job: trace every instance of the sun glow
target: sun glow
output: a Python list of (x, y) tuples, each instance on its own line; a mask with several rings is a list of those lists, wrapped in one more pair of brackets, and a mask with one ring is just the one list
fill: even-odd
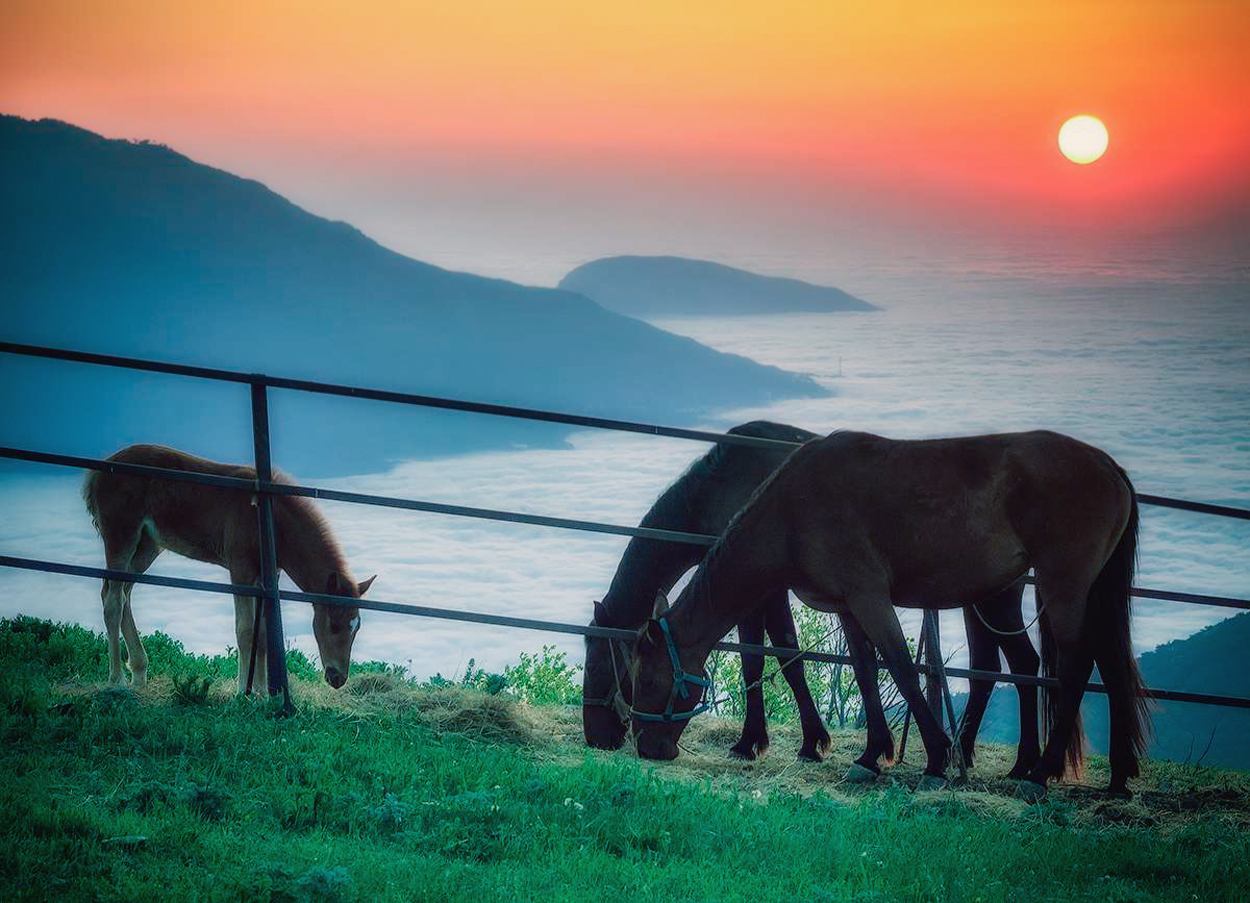
[(1089, 164), (1101, 158), (1107, 149), (1109, 138), (1105, 125), (1098, 118), (1088, 115), (1078, 115), (1067, 120), (1060, 129), (1058, 135), (1058, 144), (1061, 151), (1072, 162), (1080, 164)]

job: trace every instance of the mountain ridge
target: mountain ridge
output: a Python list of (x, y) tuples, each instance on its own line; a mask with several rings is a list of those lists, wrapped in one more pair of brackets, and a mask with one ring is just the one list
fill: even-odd
[[(388, 249), (349, 224), (316, 216), (261, 184), (203, 164), (159, 143), (110, 139), (65, 122), (0, 116), (0, 268), (7, 274), (4, 338), (20, 342), (621, 419), (686, 423), (717, 411), (828, 392), (809, 378), (722, 353), (603, 308), (581, 295), (446, 270)], [(48, 363), (8, 358), (0, 403), (22, 415), (3, 425), (6, 444), (102, 456), (131, 441), (160, 441), (212, 457), (235, 459), (249, 448), (245, 415), (223, 408), (215, 390), (113, 372), (53, 370)], [(274, 394), (275, 458), (296, 472), (326, 475), (375, 471), (405, 457), (524, 445), (563, 444), (568, 428), (440, 412), (399, 412), (390, 407)]]

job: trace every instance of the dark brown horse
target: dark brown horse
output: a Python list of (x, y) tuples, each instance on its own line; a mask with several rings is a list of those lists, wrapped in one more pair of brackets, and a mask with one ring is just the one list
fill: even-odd
[[(719, 535), (760, 484), (789, 456), (790, 452), (719, 444), (698, 460), (660, 496), (641, 522), (641, 526), (687, 532)], [(593, 625), (635, 629), (647, 619), (657, 594), (667, 593), (683, 573), (700, 562), (704, 549), (694, 545), (635, 538), (627, 546), (603, 602), (595, 602)], [(589, 746), (614, 750), (624, 743), (629, 705), (628, 648), (619, 641), (591, 637), (587, 642), (583, 691), (584, 735)], [(980, 618), (970, 607), (964, 609), (972, 668), (998, 672), (1000, 647), (1014, 673), (1037, 675), (1039, 659), (1023, 629), (1020, 605), (1023, 583), (1019, 582), (980, 604)], [(879, 773), (879, 760), (893, 758), (893, 741), (879, 699), (874, 651), (854, 622), (840, 619), (855, 661), (868, 727), (868, 744), (857, 763), (871, 774)], [(786, 589), (778, 588), (737, 627), (741, 642), (762, 645), (765, 630), (775, 645), (797, 649), (796, 631)], [(743, 654), (743, 676), (748, 688), (742, 737), (730, 749), (731, 756), (752, 759), (769, 746), (762, 691), (756, 684), (764, 670), (763, 656)], [(802, 662), (795, 662), (782, 670), (794, 694), (804, 734), (798, 758), (817, 762), (829, 739), (804, 678)], [(1021, 727), (1018, 755), (1012, 776), (1023, 776), (1038, 758), (1037, 689), (1020, 685)], [(994, 682), (973, 680), (961, 738), (965, 762), (972, 763), (974, 741)], [(730, 433), (800, 443), (819, 438), (816, 434), (788, 425), (757, 421), (731, 428)]]
[(942, 781), (951, 743), (926, 703), (893, 606), (948, 608), (991, 596), (1034, 568), (1040, 606), (1044, 669), (1058, 678), (1058, 693), (1047, 693), (1047, 743), (1021, 790), (1028, 796), (1044, 794), (1046, 780), (1061, 775), (1087, 681), (1096, 663), (1110, 696), (1111, 791), (1125, 794), (1148, 733), (1145, 703), (1130, 638), (1130, 590), (1136, 555), (1137, 501), (1128, 476), (1106, 453), (1051, 431), (920, 441), (898, 441), (863, 433), (841, 432), (803, 446), (768, 480), (730, 524), (668, 614), (641, 627), (636, 641), (632, 712), (639, 754), (647, 758), (672, 759), (686, 719), (698, 706), (704, 663), (713, 645), (772, 589), (785, 586), (817, 610), (850, 614), (879, 652), (913, 713), (927, 752), (927, 782)]
[[(91, 471), (83, 484), (83, 498), (104, 543), (106, 568), (144, 573), (163, 549), (227, 568), (234, 585), (257, 585), (261, 581), (258, 522), (254, 499), (250, 493), (226, 488), (125, 474)], [(342, 551), (311, 499), (280, 495), (272, 502), (278, 565), (303, 591), (361, 598), (375, 578), (357, 584), (350, 577)], [(145, 683), (147, 658), (130, 609), (133, 583), (105, 579), (102, 595), (110, 658), (110, 682), (122, 680), (119, 632), (125, 637), (133, 683)], [(337, 689), (347, 681), (353, 640), (360, 625), (359, 608), (313, 604), (313, 626), (327, 682)], [(110, 461), (256, 480), (255, 469), (246, 465), (222, 464), (170, 448), (136, 444), (111, 455)], [(239, 653), (239, 693), (245, 692), (252, 647), (256, 644), (254, 690), (264, 696), (267, 688), (265, 619), (261, 619), (259, 636), (253, 636), (255, 601), (251, 596), (235, 596), (236, 637)], [(287, 480), (277, 473), (275, 481)]]
[[(789, 456), (791, 449), (772, 449), (716, 444), (658, 498), (639, 525), (645, 527), (718, 536), (751, 494)], [(592, 625), (636, 630), (652, 615), (657, 593), (667, 593), (682, 575), (701, 561), (707, 549), (703, 546), (635, 537), (628, 544), (602, 602), (595, 602)], [(619, 641), (588, 637), (583, 678), (583, 724), (586, 743), (595, 748), (618, 749), (624, 742), (628, 720), (630, 649)], [(742, 643), (762, 644), (766, 630), (774, 645), (797, 649), (797, 632), (786, 587), (773, 587), (736, 626)], [(787, 665), (783, 673), (794, 694), (804, 737), (797, 758), (818, 762), (831, 741), (806, 683), (802, 661)], [(730, 748), (730, 756), (752, 760), (769, 746), (762, 689), (756, 685), (746, 693), (746, 709), (742, 737)], [(818, 437), (814, 433), (782, 424), (756, 420), (730, 429), (731, 434), (802, 443)], [(742, 673), (748, 688), (762, 677), (764, 662), (761, 655), (742, 654)]]

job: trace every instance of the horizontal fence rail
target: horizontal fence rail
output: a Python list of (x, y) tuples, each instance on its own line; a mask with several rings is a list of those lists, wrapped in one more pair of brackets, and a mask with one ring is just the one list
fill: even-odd
[[(636, 631), (595, 625), (582, 625), (377, 600), (282, 590), (278, 593), (282, 600), (347, 607), (412, 616), (555, 633), (631, 641), (637, 637)], [(59, 574), (136, 582), (176, 588), (259, 597), (265, 595), (263, 588), (65, 564), (0, 555), (0, 565)], [(785, 660), (800, 658), (805, 661), (849, 665), (855, 664), (850, 656), (791, 648), (721, 641), (713, 648), (732, 653), (753, 653)], [(1216, 705), (1250, 709), (1250, 698), (1160, 689), (1145, 689), (1143, 695), (1152, 699)], [(960, 668), (944, 667), (948, 676), (1052, 688), (1058, 687), (1057, 679)], [(1107, 692), (1103, 684), (1089, 681), (1087, 690), (1103, 694)], [(916, 669), (924, 675), (936, 669), (919, 662)], [(880, 659), (875, 663), (879, 671), (888, 667)]]
[[(110, 473), (117, 473), (217, 486), (233, 490), (310, 498), (506, 522), (685, 543), (709, 547), (717, 541), (717, 536), (641, 527), (634, 527), (424, 501), (347, 492), (330, 489), (169, 469), (129, 463), (0, 447), (0, 458), (58, 465)], [(1243, 599), (1138, 587), (1133, 587), (1130, 594), (1139, 598), (1250, 610), (1250, 599)], [(1024, 577), (1025, 583), (1034, 584), (1033, 577)]]
[[(0, 352), (13, 354), (250, 385), (252, 389), (254, 430), (260, 474), (268, 475), (268, 426), (264, 395), (268, 387), (600, 429), (770, 449), (796, 448), (800, 443), (491, 404), (85, 352), (0, 342)], [(524, 524), (711, 546), (717, 536), (619, 525), (341, 491), (262, 479), (229, 477), (0, 446), (0, 458), (209, 485), (254, 493), (266, 500), (275, 496), (296, 496)], [(0, 555), (0, 566), (209, 592), (319, 604), (343, 605), (390, 613), (560, 633), (628, 640), (634, 637), (633, 631), (562, 623), (381, 601), (349, 598), (97, 568)], [(1234, 507), (1138, 493), (1138, 503), (1250, 521), (1250, 510)], [(1134, 587), (1131, 591), (1135, 597), (1250, 610), (1250, 600)], [(810, 661), (852, 665), (851, 657), (811, 651), (722, 642), (714, 648), (732, 652), (749, 652), (780, 658), (800, 657)], [(1250, 699), (1151, 688), (1144, 693), (1149, 698), (1250, 709)], [(944, 668), (949, 676), (1049, 687), (1057, 686), (1055, 679), (962, 669)], [(929, 675), (943, 669), (921, 664), (917, 669)], [(1089, 691), (1106, 693), (1102, 684), (1088, 683)], [(285, 694), (285, 673), (280, 680)], [(280, 632), (280, 611), (276, 620)]]

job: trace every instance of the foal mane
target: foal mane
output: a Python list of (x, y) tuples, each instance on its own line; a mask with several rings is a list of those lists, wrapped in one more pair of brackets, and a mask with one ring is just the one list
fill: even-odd
[[(310, 539), (322, 547), (322, 555), (329, 560), (332, 570), (337, 571), (342, 579), (349, 580), (350, 574), (344, 553), (325, 516), (311, 498), (304, 496), (281, 496), (274, 501), (285, 507), (291, 518), (291, 524), (295, 529), (306, 531)], [(295, 485), (295, 481), (290, 475), (274, 468), (272, 482)]]

